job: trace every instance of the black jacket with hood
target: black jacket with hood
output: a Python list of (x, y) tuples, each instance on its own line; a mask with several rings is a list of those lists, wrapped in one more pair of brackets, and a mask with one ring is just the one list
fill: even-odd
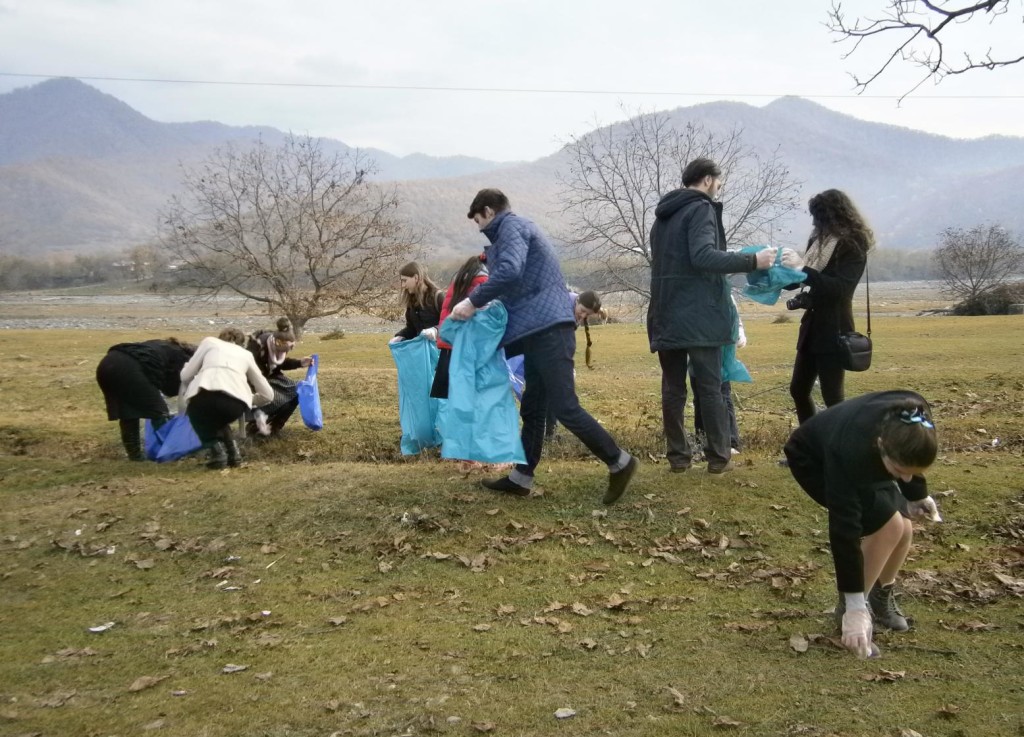
[(727, 252), (721, 205), (699, 190), (684, 188), (672, 191), (662, 197), (655, 211), (656, 219), (650, 235), (652, 263), (651, 292), (647, 323), (651, 351), (723, 346), (732, 342), (732, 309), (727, 274), (753, 272), (756, 268), (756, 255)]

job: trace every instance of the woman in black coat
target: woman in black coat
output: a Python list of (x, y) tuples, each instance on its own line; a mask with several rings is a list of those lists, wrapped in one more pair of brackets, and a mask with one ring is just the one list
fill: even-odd
[(140, 418), (150, 419), (155, 427), (161, 426), (170, 416), (164, 396), (177, 396), (180, 385), (180, 372), (196, 350), (195, 346), (172, 338), (164, 340), (152, 340), (136, 343), (123, 343), (112, 346), (97, 367), (96, 378), (104, 396), (109, 421), (119, 420), (122, 443), (129, 459), (135, 461), (144, 460), (140, 431)]
[(312, 360), (310, 356), (298, 359), (288, 357), (288, 353), (294, 348), (296, 341), (289, 318), (282, 317), (276, 322), (277, 330), (260, 330), (248, 337), (246, 347), (252, 354), (259, 369), (274, 390), (274, 399), (269, 403), (255, 410), (252, 415), (253, 419), (246, 426), (246, 435), (270, 435), (280, 432), (298, 405), (298, 395), (296, 382), (282, 372), (308, 367)]
[(937, 439), (929, 405), (923, 397), (913, 391), (897, 390), (869, 393), (841, 403), (813, 416), (794, 431), (784, 449), (792, 475), (807, 494), (828, 511), (829, 538), (840, 599), (836, 610), (844, 645), (863, 657), (875, 651), (871, 639), (873, 623), (899, 632), (910, 628), (895, 601), (894, 582), (910, 550), (912, 535), (911, 517), (924, 517), (941, 522), (935, 503), (928, 494), (924, 473), (936, 459)]
[(444, 296), (444, 292), (430, 279), (425, 268), (416, 262), (411, 262), (404, 265), (399, 271), (402, 305), (405, 309), (405, 327), (398, 331), (388, 343), (395, 343), (414, 338), (427, 329), (429, 338), (436, 340), (437, 333)]
[(790, 248), (783, 251), (782, 264), (790, 268), (801, 269), (808, 275), (804, 284), (810, 289), (800, 292), (795, 299), (805, 311), (801, 320), (796, 355), (790, 386), (799, 422), (803, 423), (816, 413), (811, 395), (816, 379), (820, 382), (822, 396), (827, 408), (843, 401), (845, 372), (841, 362), (839, 335), (855, 330), (852, 309), (853, 295), (866, 267), (868, 253), (874, 242), (872, 231), (847, 195), (835, 188), (816, 194), (809, 202), (813, 228), (806, 251), (802, 257)]

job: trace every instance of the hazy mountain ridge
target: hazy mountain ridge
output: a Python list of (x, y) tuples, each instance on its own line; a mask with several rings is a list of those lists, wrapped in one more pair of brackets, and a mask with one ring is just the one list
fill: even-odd
[[(234, 127), (215, 122), (161, 123), (151, 120), (124, 103), (77, 80), (56, 79), (0, 96), (0, 248), (23, 253), (121, 248), (145, 242), (155, 236), (159, 211), (180, 186), (180, 163), (197, 164), (216, 146), (248, 142), (259, 136), (273, 144), (287, 134), (266, 126)], [(862, 121), (799, 98), (781, 98), (761, 108), (734, 102), (709, 103), (665, 112), (678, 126), (693, 121), (721, 133), (742, 127), (744, 142), (766, 156), (776, 151), (802, 187), (802, 198), (834, 186), (849, 191), (869, 219), (883, 247), (916, 248), (934, 245), (938, 231), (947, 226), (969, 227), (982, 222), (999, 222), (1024, 237), (1024, 138), (993, 136), (977, 140), (958, 140), (889, 125)], [(485, 242), (465, 217), (469, 202), (479, 187), (498, 186), (508, 193), (515, 210), (532, 218), (555, 236), (564, 231), (566, 219), (560, 214), (558, 172), (568, 170), (564, 149), (535, 161), (502, 164), (461, 156), (439, 158), (418, 154), (402, 157), (371, 149), (362, 150), (379, 167), (378, 179), (399, 180), (403, 212), (427, 234), (424, 253), (448, 258), (477, 250)], [(801, 243), (809, 226), (802, 212), (775, 235), (780, 244)], [(352, 149), (342, 142), (323, 138), (324, 149), (344, 153)]]

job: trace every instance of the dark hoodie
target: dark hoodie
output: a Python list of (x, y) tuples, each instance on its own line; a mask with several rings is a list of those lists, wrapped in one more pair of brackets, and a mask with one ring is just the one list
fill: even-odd
[(756, 255), (726, 252), (726, 240), (721, 213), (722, 206), (697, 189), (682, 188), (664, 195), (655, 210), (656, 220), (650, 236), (652, 260), (651, 293), (647, 322), (651, 351), (723, 346), (732, 342), (732, 312), (727, 274), (751, 272), (756, 269)]

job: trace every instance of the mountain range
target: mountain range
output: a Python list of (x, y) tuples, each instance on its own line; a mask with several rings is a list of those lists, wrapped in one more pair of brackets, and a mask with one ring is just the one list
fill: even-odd
[[(272, 144), (286, 135), (271, 127), (233, 127), (214, 122), (162, 123), (152, 120), (113, 97), (75, 79), (53, 79), (0, 96), (0, 250), (23, 255), (119, 249), (151, 241), (157, 231), (159, 210), (180, 190), (181, 166), (198, 164), (217, 146), (261, 139)], [(835, 187), (848, 191), (870, 221), (881, 247), (911, 249), (932, 247), (943, 227), (998, 223), (1024, 236), (1024, 138), (997, 136), (965, 141), (857, 119), (799, 98), (781, 98), (763, 107), (731, 102), (715, 102), (664, 112), (677, 127), (692, 121), (720, 134), (741, 128), (744, 143), (764, 155), (776, 154), (801, 185), (802, 200), (823, 189)], [(479, 187), (496, 186), (508, 193), (516, 211), (534, 219), (555, 236), (565, 229), (565, 218), (560, 212), (558, 173), (565, 171), (569, 160), (565, 149), (531, 162), (495, 162), (468, 157), (394, 156), (384, 151), (361, 149), (376, 162), (377, 178), (398, 182), (403, 212), (430, 235), (426, 247), (432, 254), (449, 257), (479, 248), (481, 239), (464, 217), (469, 202)], [(801, 213), (778, 239), (782, 245), (800, 242), (809, 224)], [(322, 139), (327, 152), (352, 150), (342, 142)]]

